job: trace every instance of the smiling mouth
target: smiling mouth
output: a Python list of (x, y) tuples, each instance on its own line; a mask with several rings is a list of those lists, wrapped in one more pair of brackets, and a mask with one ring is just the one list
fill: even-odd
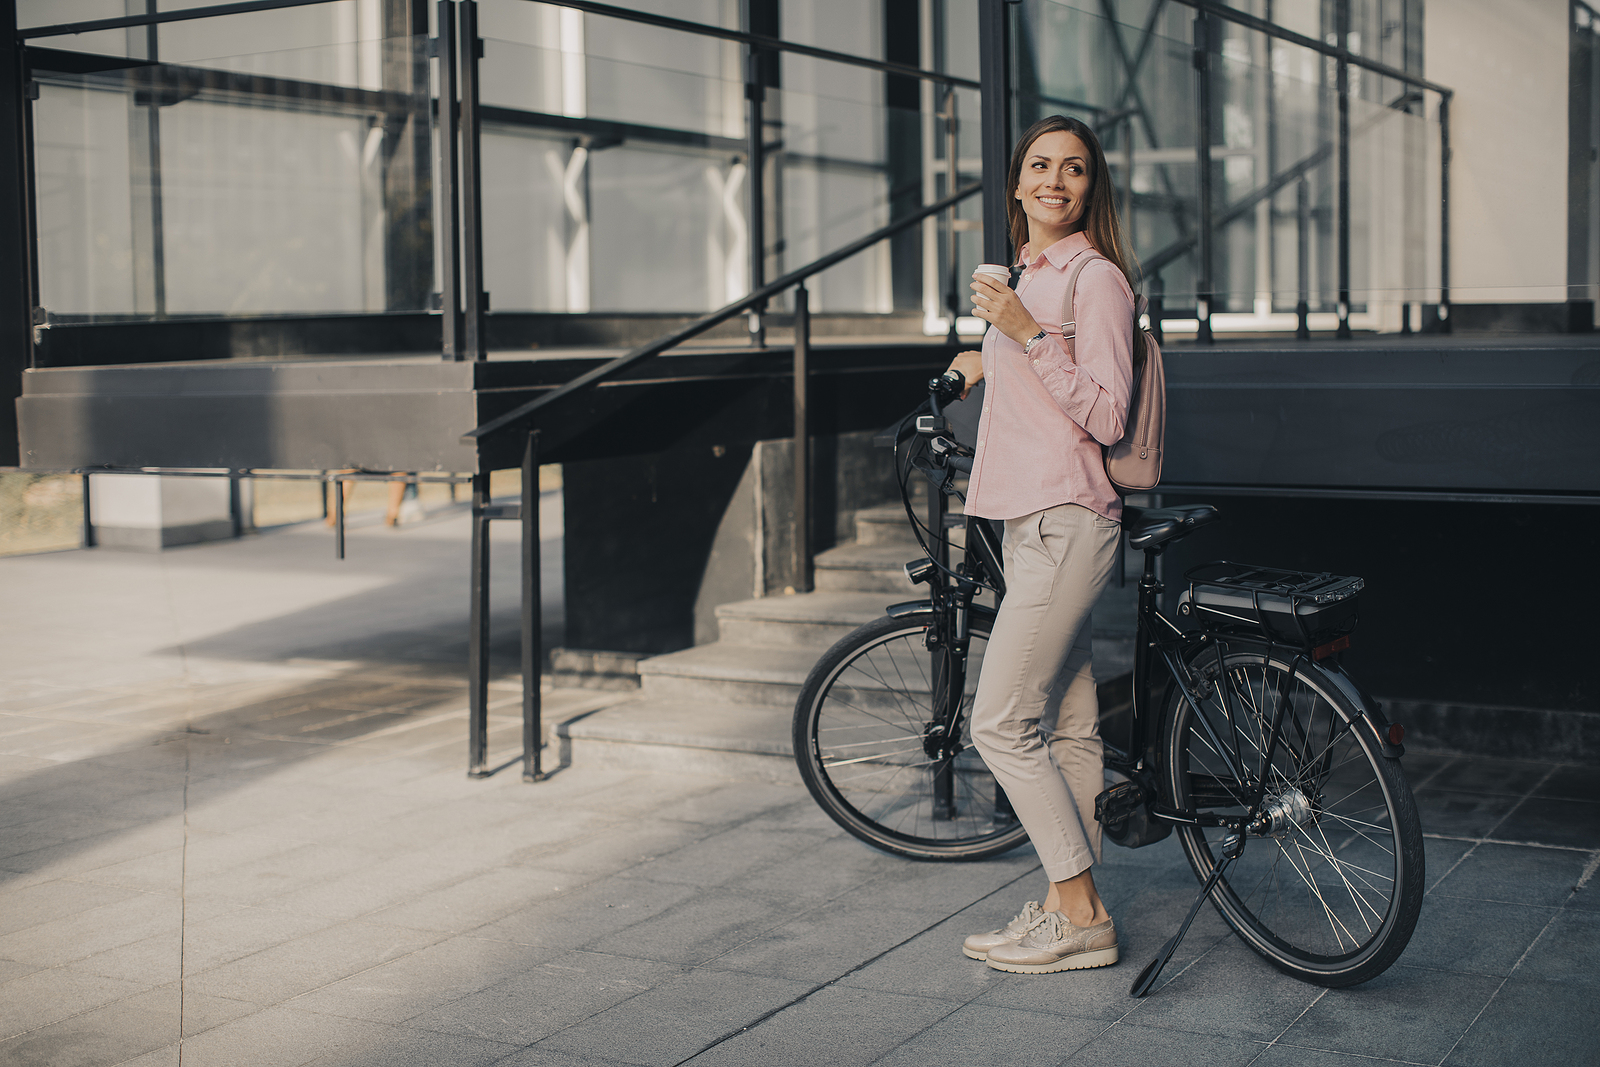
[(1053, 207), (1059, 207), (1063, 206), (1067, 203), (1066, 198), (1040, 196), (1036, 196), (1036, 200), (1042, 204)]

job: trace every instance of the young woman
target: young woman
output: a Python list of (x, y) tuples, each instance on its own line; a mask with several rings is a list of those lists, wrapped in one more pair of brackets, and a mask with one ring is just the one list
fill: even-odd
[[(1133, 372), (1133, 296), (1108, 167), (1094, 131), (1078, 120), (1053, 115), (1033, 125), (1018, 142), (1009, 166), (1007, 192), (1012, 241), (1025, 268), (1014, 291), (996, 278), (974, 275), (974, 314), (991, 323), (981, 352), (961, 352), (950, 365), (971, 383), (987, 381), (966, 513), (1005, 521), (1004, 563), (1008, 589), (989, 639), (972, 713), (972, 739), (1030, 835), (1049, 882), (1042, 906), (1031, 901), (1007, 927), (966, 939), (964, 953), (1005, 972), (1040, 973), (1109, 965), (1119, 959), (1115, 928), (1095, 888), (1091, 868), (1100, 856), (1101, 835), (1093, 803), (1104, 787), (1096, 692), (1091, 662), (1091, 610), (1109, 578), (1120, 540), (1121, 501), (1103, 470), (1102, 447), (1120, 440), (1128, 412)], [(1061, 335), (1068, 275), (1081, 263), (1074, 300), (1075, 336), (1070, 352)]]

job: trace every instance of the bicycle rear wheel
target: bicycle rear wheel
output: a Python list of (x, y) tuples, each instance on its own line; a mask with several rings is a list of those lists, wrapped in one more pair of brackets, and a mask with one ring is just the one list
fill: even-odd
[(852, 632), (826, 652), (805, 681), (796, 708), (793, 727), (794, 751), (802, 778), (819, 805), (844, 829), (871, 845), (899, 855), (928, 860), (976, 860), (1004, 853), (1027, 839), (967, 734), (971, 701), (988, 629), (974, 625), (960, 715), (959, 747), (930, 744), (929, 730), (935, 720), (935, 654), (925, 647), (925, 633), (935, 618), (930, 611), (902, 617), (879, 619)]
[[(1210, 898), (1224, 919), (1249, 946), (1283, 971), (1318, 984), (1337, 987), (1368, 981), (1391, 965), (1408, 943), (1420, 910), (1425, 875), (1421, 831), (1412, 794), (1397, 760), (1384, 757), (1358, 720), (1360, 712), (1333, 678), (1317, 664), (1301, 662), (1291, 677), (1288, 659), (1252, 651), (1218, 655), (1210, 646), (1189, 663), (1199, 689), (1198, 710), (1173, 686), (1166, 711), (1163, 750), (1167, 783), (1177, 808), (1244, 816), (1255, 782), (1265, 781), (1263, 821), (1246, 835), (1243, 849)], [(1179, 826), (1179, 839), (1198, 878), (1207, 878), (1220, 858), (1226, 829)], [(1273, 717), (1286, 699), (1277, 745), (1269, 745)], [(1262, 771), (1270, 747), (1271, 766)]]

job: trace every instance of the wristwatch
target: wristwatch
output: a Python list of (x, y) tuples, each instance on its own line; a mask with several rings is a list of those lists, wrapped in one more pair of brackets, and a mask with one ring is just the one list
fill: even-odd
[(1036, 334), (1023, 343), (1023, 351), (1026, 356), (1029, 352), (1033, 344), (1047, 336), (1047, 331), (1042, 329)]

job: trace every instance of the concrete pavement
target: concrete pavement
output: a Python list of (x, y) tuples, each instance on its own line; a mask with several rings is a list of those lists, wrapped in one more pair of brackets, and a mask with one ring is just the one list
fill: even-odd
[[(1413, 753), (1405, 758), (1428, 831), (1428, 894), (1416, 936), (1396, 967), (1361, 988), (1330, 992), (1281, 975), (1251, 953), (1205, 908), (1153, 997), (1132, 1001), (1126, 987), (1176, 926), (1197, 888), (1172, 839), (1136, 852), (1109, 847), (1096, 877), (1123, 934), (1124, 963), (1104, 970), (1037, 977), (1001, 974), (959, 955), (961, 936), (1000, 925), (1043, 886), (1031, 849), (980, 864), (921, 865), (872, 851), (836, 829), (798, 784), (570, 765), (536, 786), (509, 770), (480, 782), (465, 778), (465, 521), (458, 511), (401, 530), (356, 526), (345, 563), (332, 559), (331, 535), (315, 524), (149, 556), (88, 550), (0, 560), (0, 1064), (376, 1065), (805, 1064), (1568, 1064), (1593, 1062), (1600, 1039), (1595, 950), (1600, 944), (1600, 773), (1595, 768)], [(498, 665), (515, 670), (515, 529), (504, 523), (495, 592)], [(491, 752), (509, 764), (520, 736), (516, 678), (496, 682)], [(562, 690), (546, 695), (551, 720), (592, 711), (619, 694)]]

